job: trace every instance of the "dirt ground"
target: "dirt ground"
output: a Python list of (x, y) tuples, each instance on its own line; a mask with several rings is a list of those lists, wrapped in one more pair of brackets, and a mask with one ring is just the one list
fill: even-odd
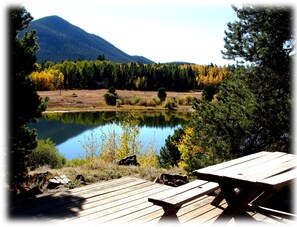
[[(154, 107), (123, 105), (120, 107), (110, 106), (106, 105), (103, 96), (107, 91), (107, 89), (102, 89), (98, 90), (65, 90), (45, 91), (38, 91), (39, 96), (44, 97), (49, 96), (48, 111), (72, 111), (77, 110), (88, 111), (99, 111), (116, 110), (145, 109), (143, 110), (152, 109), (165, 109), (161, 106)], [(141, 91), (121, 90), (117, 90), (118, 97), (131, 98), (137, 96), (147, 99), (157, 98), (157, 91)], [(201, 98), (201, 91), (177, 92), (167, 91), (167, 96), (173, 98), (190, 96), (195, 97), (199, 99)], [(178, 108), (180, 110), (187, 110), (191, 109), (191, 106), (183, 106), (179, 105)]]

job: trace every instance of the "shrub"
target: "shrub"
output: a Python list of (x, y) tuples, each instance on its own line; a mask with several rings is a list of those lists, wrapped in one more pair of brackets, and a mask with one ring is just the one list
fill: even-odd
[(154, 98), (153, 99), (147, 100), (147, 106), (157, 106), (157, 105)]
[(144, 98), (142, 99), (141, 99), (138, 105), (141, 106), (148, 106), (148, 100)]
[(175, 101), (168, 97), (167, 97), (165, 101), (163, 107), (165, 108), (169, 108), (167, 109), (172, 110), (178, 106), (176, 105)]
[(194, 98), (188, 95), (185, 97), (186, 103), (186, 105), (188, 105), (192, 104), (193, 99)]
[(83, 165), (88, 163), (89, 161), (87, 159), (77, 158), (72, 158), (74, 159), (67, 160), (65, 164), (65, 167), (75, 167)]
[(202, 94), (202, 98), (205, 100), (210, 101), (213, 99), (213, 95), (217, 94), (219, 91), (219, 86), (214, 84), (208, 84), (210, 85), (206, 85), (203, 90)]
[(116, 100), (116, 105), (117, 107), (121, 107), (122, 101), (119, 99)]
[(105, 101), (107, 105), (111, 105), (115, 106), (116, 105), (116, 101), (118, 98), (118, 96), (114, 87), (112, 86), (108, 88), (108, 92), (103, 96)]
[(166, 91), (164, 87), (162, 87), (158, 89), (158, 97), (161, 101), (161, 102), (165, 101), (165, 100), (167, 96), (167, 95)]
[(178, 97), (177, 99), (177, 103), (180, 105), (184, 105), (186, 102), (186, 101), (185, 97)]
[(104, 97), (103, 95), (105, 101), (107, 105), (114, 105), (112, 106), (116, 105), (117, 96), (114, 94), (110, 93), (106, 93), (105, 95), (104, 93)]
[(61, 155), (56, 147), (55, 143), (49, 139), (43, 140), (45, 139), (39, 139), (37, 143), (37, 146), (30, 155), (29, 158), (29, 165), (32, 169), (36, 169), (40, 166), (48, 165), (52, 168), (61, 168), (66, 162), (66, 158), (62, 155)]
[(124, 96), (119, 96), (118, 94), (118, 98), (121, 102), (121, 105), (130, 105), (130, 99), (128, 97)]
[(130, 100), (131, 105), (136, 105), (140, 102), (142, 98), (140, 96), (136, 96), (134, 97), (133, 97), (131, 101)]
[(158, 98), (153, 98), (154, 103), (155, 101), (156, 106), (158, 106), (162, 104), (161, 100)]

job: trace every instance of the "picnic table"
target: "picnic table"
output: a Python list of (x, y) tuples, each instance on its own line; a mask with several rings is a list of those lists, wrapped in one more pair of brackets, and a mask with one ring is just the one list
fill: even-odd
[(271, 152), (264, 151), (253, 154), (222, 163), (218, 164), (194, 171), (194, 175), (199, 179), (218, 183), (222, 191), (214, 198), (212, 205), (218, 206), (224, 197), (227, 202), (228, 206), (222, 213), (217, 220), (229, 220), (237, 214), (245, 211), (249, 205), (251, 207), (256, 207), (260, 205), (282, 188), (291, 184), (297, 175), (296, 162), (296, 155), (279, 152)]

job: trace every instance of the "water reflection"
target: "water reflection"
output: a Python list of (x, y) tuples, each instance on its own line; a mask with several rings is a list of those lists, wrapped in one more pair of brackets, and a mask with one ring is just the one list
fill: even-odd
[(137, 119), (138, 124), (141, 128), (140, 137), (141, 142), (145, 144), (150, 140), (154, 139), (158, 150), (165, 144), (165, 140), (167, 136), (173, 134), (175, 129), (189, 121), (191, 117), (191, 113), (157, 111), (125, 112), (107, 111), (105, 112), (75, 112), (47, 113), (41, 118), (37, 124), (32, 124), (31, 127), (35, 127), (38, 132), (38, 138), (51, 138), (56, 143), (60, 153), (64, 154), (67, 159), (80, 157), (83, 152), (81, 146), (80, 141), (93, 130), (98, 134), (103, 131), (106, 131), (111, 124), (115, 125), (116, 130), (120, 130), (119, 123), (129, 115), (132, 115), (133, 118)]

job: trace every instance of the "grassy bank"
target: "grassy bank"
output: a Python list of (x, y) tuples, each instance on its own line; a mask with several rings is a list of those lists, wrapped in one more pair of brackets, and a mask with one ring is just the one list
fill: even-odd
[(30, 172), (30, 174), (37, 173), (43, 173), (48, 171), (54, 175), (65, 175), (75, 184), (75, 188), (80, 186), (79, 182), (75, 182), (75, 177), (79, 174), (83, 175), (88, 183), (93, 183), (95, 182), (107, 180), (119, 178), (126, 176), (131, 176), (152, 181), (158, 177), (163, 173), (176, 174), (186, 174), (182, 170), (176, 167), (169, 169), (165, 169), (156, 167), (146, 166), (125, 166), (119, 165), (114, 163), (106, 162), (100, 159), (98, 159), (91, 163), (87, 161), (82, 161), (78, 164), (79, 163), (69, 162), (65, 167), (58, 169), (52, 169), (47, 166), (44, 166)]

